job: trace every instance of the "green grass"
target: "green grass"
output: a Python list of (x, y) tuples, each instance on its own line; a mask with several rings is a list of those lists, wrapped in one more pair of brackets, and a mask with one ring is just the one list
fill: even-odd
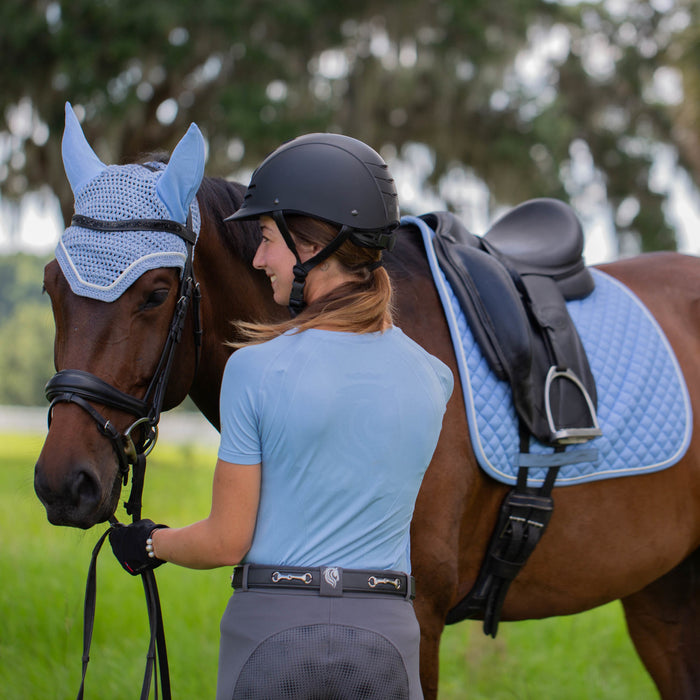
[(501, 624), (495, 640), (483, 634), (480, 622), (464, 622), (446, 629), (442, 639), (440, 665), (440, 700), (551, 700), (651, 700), (659, 698), (656, 689), (635, 653), (627, 634), (621, 607), (616, 603), (574, 616)]
[[(43, 437), (0, 435), (0, 532), (3, 536), (0, 568), (0, 696), (5, 700), (62, 700), (76, 696), (80, 681), (84, 585), (90, 554), (105, 525), (87, 532), (50, 526), (33, 489), (33, 466), (42, 446)], [(613, 604), (578, 616), (501, 625), (496, 640), (484, 636), (478, 622), (466, 622), (447, 628), (441, 645), (440, 700), (559, 698), (567, 700), (653, 699), (659, 697), (627, 638), (619, 605)], [(218, 623), (230, 594), (228, 569), (201, 572), (165, 565), (156, 572), (164, 613), (174, 699), (214, 698), (218, 647)], [(140, 578), (127, 575), (117, 564), (107, 543), (98, 564), (98, 603), (85, 696), (105, 700), (139, 697), (148, 639), (145, 604)], [(143, 514), (160, 522), (180, 525), (205, 516), (209, 512), (211, 480), (215, 457), (212, 452), (188, 447), (175, 448), (160, 444), (149, 459)], [(118, 517), (127, 519), (122, 508)]]

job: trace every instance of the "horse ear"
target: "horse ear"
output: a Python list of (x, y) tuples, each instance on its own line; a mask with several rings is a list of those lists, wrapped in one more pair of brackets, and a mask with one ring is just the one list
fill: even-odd
[(165, 170), (158, 181), (156, 188), (158, 194), (168, 209), (173, 220), (185, 223), (190, 205), (201, 183), (204, 172), (205, 150), (204, 139), (197, 125), (192, 123), (187, 132), (176, 146)]
[(65, 171), (74, 195), (89, 181), (105, 170), (107, 166), (102, 163), (86, 140), (79, 122), (69, 102), (65, 103), (65, 125), (62, 143), (62, 155)]

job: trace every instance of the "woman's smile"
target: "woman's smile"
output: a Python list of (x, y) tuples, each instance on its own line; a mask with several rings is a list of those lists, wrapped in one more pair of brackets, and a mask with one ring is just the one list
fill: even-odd
[(262, 239), (253, 260), (253, 266), (257, 269), (263, 270), (268, 277), (272, 288), (274, 301), (279, 305), (288, 305), (294, 276), (293, 269), (297, 259), (287, 245), (275, 222), (269, 217), (263, 216), (260, 220)]

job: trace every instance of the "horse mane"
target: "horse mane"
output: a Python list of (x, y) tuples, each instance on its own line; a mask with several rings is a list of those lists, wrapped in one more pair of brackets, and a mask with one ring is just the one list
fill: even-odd
[[(242, 261), (251, 265), (261, 239), (260, 229), (256, 221), (241, 221), (225, 223), (224, 219), (236, 211), (241, 205), (247, 188), (239, 183), (216, 177), (205, 177), (198, 192), (198, 199), (203, 221), (210, 220), (221, 237), (224, 244)], [(384, 257), (385, 265), (394, 280), (407, 279), (427, 273), (425, 249), (419, 231), (411, 226), (401, 226), (397, 244), (392, 252), (386, 252)]]
[[(226, 247), (242, 261), (251, 264), (260, 241), (260, 230), (257, 222), (244, 222), (227, 223), (223, 220), (241, 207), (247, 187), (239, 183), (222, 178), (205, 176), (197, 193), (202, 221), (210, 220)], [(425, 253), (419, 234), (410, 227), (401, 227), (399, 234), (398, 244), (393, 251), (384, 256), (386, 266), (394, 278), (409, 278), (425, 266)], [(168, 163), (169, 155), (163, 152), (152, 152), (139, 158), (138, 163), (157, 162)]]
[(207, 220), (211, 221), (224, 243), (234, 254), (245, 262), (251, 264), (260, 241), (260, 231), (256, 221), (248, 221), (225, 223), (224, 219), (234, 213), (242, 204), (246, 188), (239, 183), (216, 177), (209, 177), (205, 176), (198, 191), (198, 200), (202, 221)]
[[(216, 230), (225, 244), (231, 251), (245, 262), (251, 264), (260, 241), (259, 227), (256, 222), (245, 222), (225, 223), (224, 219), (234, 213), (242, 204), (246, 189), (242, 184), (217, 177), (204, 176), (197, 194), (202, 222), (209, 220), (213, 222)], [(155, 162), (167, 164), (170, 156), (167, 152), (155, 151), (141, 156), (136, 162), (142, 165)]]

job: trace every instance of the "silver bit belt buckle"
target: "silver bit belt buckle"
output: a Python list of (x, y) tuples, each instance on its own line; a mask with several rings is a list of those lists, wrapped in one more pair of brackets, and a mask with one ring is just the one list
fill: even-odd
[(277, 583), (281, 581), (290, 581), (295, 580), (300, 581), (307, 585), (311, 583), (313, 578), (311, 573), (307, 572), (303, 574), (299, 575), (288, 573), (283, 573), (276, 571), (272, 573), (271, 579), (273, 583)]
[(386, 584), (393, 585), (396, 590), (400, 590), (401, 583), (399, 578), (378, 578), (374, 576), (370, 576), (368, 579), (368, 584), (371, 588), (375, 588), (378, 585)]

